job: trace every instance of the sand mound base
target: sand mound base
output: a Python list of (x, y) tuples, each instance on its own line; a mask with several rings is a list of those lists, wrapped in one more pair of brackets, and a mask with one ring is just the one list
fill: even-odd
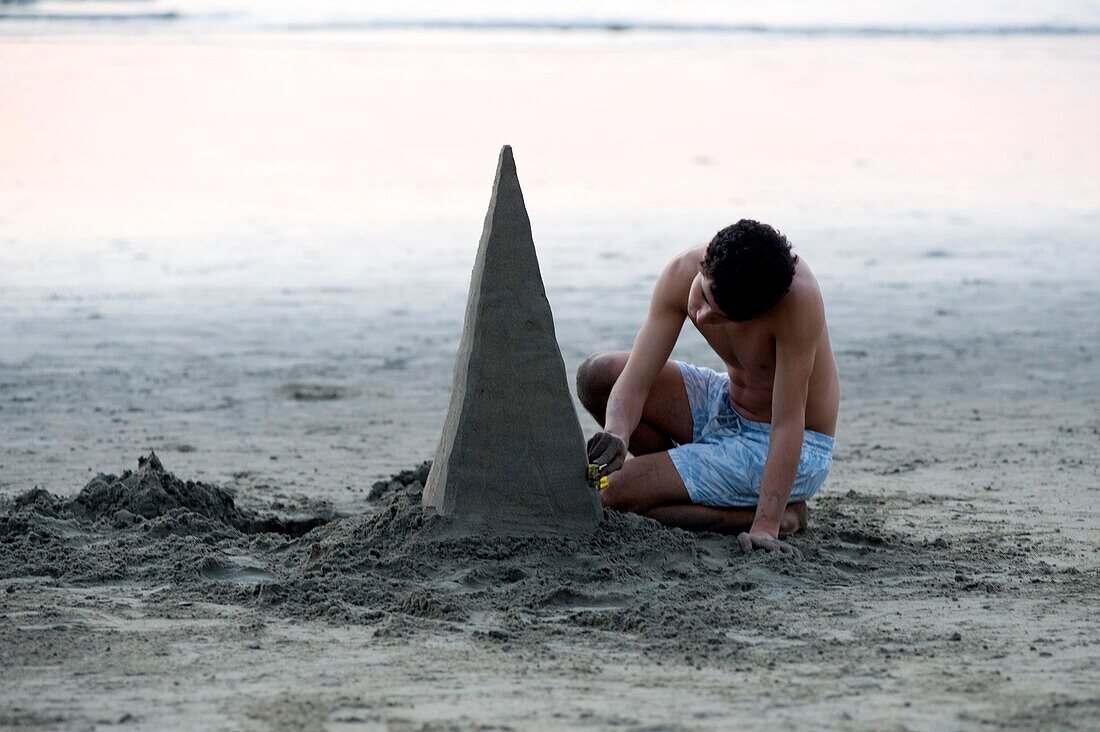
[(140, 458), (137, 471), (96, 475), (73, 499), (65, 499), (38, 488), (16, 496), (0, 514), (0, 544), (7, 560), (0, 566), (0, 577), (47, 576), (74, 583), (93, 583), (134, 579), (185, 585), (209, 563), (212, 547), (233, 552), (281, 545), (332, 519), (332, 511), (311, 515), (262, 514), (238, 507), (229, 491), (211, 484), (181, 480), (165, 470), (155, 454)]
[[(152, 455), (142, 459), (136, 472), (97, 476), (71, 501), (35, 489), (16, 498), (0, 514), (1, 577), (46, 576), (77, 585), (130, 580), (152, 588), (151, 602), (175, 603), (182, 599), (244, 605), (280, 616), (372, 625), (378, 637), (402, 636), (422, 630), (471, 633), (505, 645), (538, 646), (564, 635), (632, 636), (647, 650), (678, 652), (691, 659), (738, 659), (761, 628), (792, 627), (822, 615), (851, 614), (849, 595), (830, 589), (881, 586), (893, 593), (950, 597), (962, 592), (994, 596), (1019, 589), (1023, 575), (1045, 571), (1028, 566), (1025, 550), (1007, 541), (929, 541), (900, 536), (883, 529), (880, 500), (851, 493), (818, 501), (809, 532), (791, 539), (804, 553), (803, 561), (761, 553), (743, 555), (730, 537), (688, 534), (639, 517), (609, 514), (594, 534), (575, 538), (454, 537), (441, 530), (440, 519), (422, 511), (420, 501), (425, 465), (376, 484), (377, 511), (352, 517), (262, 515), (236, 507), (232, 494), (219, 487), (175, 478)], [(772, 663), (784, 656), (781, 647), (768, 649)]]

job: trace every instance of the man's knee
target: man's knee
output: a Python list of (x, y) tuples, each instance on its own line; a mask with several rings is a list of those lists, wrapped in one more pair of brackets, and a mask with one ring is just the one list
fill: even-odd
[(609, 487), (600, 492), (602, 507), (622, 513), (643, 513), (650, 507), (638, 494), (627, 487), (622, 470), (609, 476)]
[(629, 491), (623, 490), (614, 490), (609, 488), (599, 492), (599, 500), (605, 508), (622, 513), (645, 513), (647, 506), (637, 499), (637, 496), (631, 495)]
[(595, 416), (599, 417), (603, 415), (608, 397), (615, 382), (625, 366), (628, 355), (626, 352), (596, 352), (587, 357), (578, 368), (576, 376), (576, 384), (578, 397), (586, 409)]

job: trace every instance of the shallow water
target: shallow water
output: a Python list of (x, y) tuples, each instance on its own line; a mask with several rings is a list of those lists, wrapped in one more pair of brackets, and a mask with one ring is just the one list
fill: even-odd
[(1095, 32), (1100, 26), (1100, 10), (1089, 0), (1060, 0), (1038, 4), (1004, 0), (979, 0), (961, 4), (947, 0), (894, 0), (888, 4), (869, 0), (745, 0), (735, 3), (718, 0), (682, 0), (674, 4), (650, 0), (561, 0), (552, 4), (514, 2), (505, 0), (412, 0), (396, 4), (381, 0), (158, 0), (83, 0), (79, 4), (61, 0), (37, 0), (9, 5), (0, 16), (8, 21), (8, 29), (0, 24), (0, 32), (99, 32), (128, 28), (147, 33), (184, 33), (209, 32), (228, 27), (237, 30), (391, 27), (530, 29), (549, 31), (595, 30), (618, 33), (641, 30), (676, 33), (893, 35), (900, 34), (930, 35), (1039, 33), (1058, 34)]

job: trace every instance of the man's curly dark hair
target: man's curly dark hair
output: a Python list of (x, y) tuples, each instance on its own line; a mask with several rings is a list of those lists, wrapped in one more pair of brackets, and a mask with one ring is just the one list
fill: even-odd
[(702, 272), (709, 281), (715, 304), (731, 320), (740, 322), (750, 320), (764, 313), (778, 303), (790, 289), (797, 260), (786, 237), (772, 227), (754, 220), (744, 219), (719, 231), (709, 244), (702, 265)]

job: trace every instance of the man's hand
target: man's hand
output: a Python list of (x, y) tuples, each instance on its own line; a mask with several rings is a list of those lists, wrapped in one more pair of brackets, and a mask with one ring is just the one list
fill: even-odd
[(780, 540), (765, 532), (743, 532), (736, 537), (740, 548), (746, 553), (750, 553), (755, 549), (762, 549), (766, 551), (777, 551), (798, 558), (802, 557), (800, 550), (790, 544)]
[(598, 474), (602, 477), (618, 470), (623, 466), (627, 453), (627, 444), (624, 439), (611, 432), (602, 431), (592, 435), (587, 444), (588, 462), (604, 466)]

